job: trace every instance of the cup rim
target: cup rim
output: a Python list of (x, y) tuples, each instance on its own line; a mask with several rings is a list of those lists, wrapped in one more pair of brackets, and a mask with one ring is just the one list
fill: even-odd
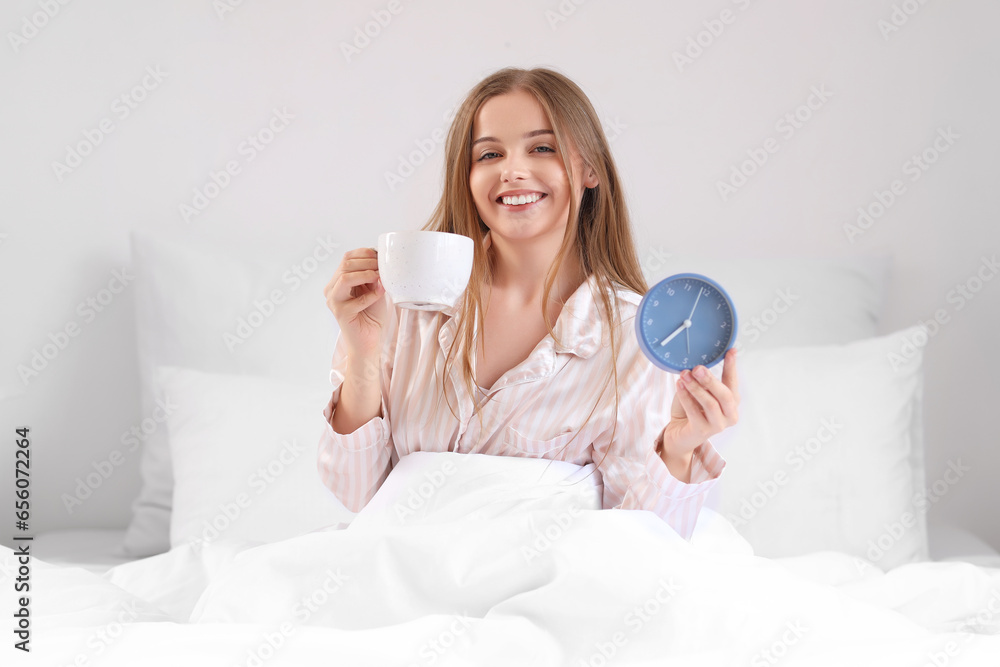
[(447, 238), (453, 238), (464, 239), (467, 241), (459, 241), (459, 243), (467, 242), (471, 244), (474, 240), (465, 235), (451, 232), (444, 232), (433, 230), (402, 230), (400, 231), (384, 232), (379, 235), (378, 240), (380, 243), (390, 235), (397, 235), (405, 237), (414, 237), (425, 236), (429, 234), (436, 235)]

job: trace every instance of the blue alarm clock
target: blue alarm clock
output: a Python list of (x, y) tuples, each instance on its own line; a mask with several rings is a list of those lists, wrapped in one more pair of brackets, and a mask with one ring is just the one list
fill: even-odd
[(641, 300), (635, 318), (636, 332), (641, 349), (654, 365), (669, 372), (680, 373), (700, 365), (710, 367), (722, 360), (727, 350), (734, 345), (737, 333), (737, 314), (731, 299), (722, 287), (707, 277), (693, 273), (682, 273), (667, 277), (653, 286)]

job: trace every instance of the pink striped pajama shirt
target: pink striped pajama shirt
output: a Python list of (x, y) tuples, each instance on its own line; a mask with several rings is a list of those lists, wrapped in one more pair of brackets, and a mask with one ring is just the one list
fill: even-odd
[[(574, 292), (562, 309), (554, 328), (563, 345), (559, 348), (548, 333), (525, 360), (504, 374), (479, 400), (487, 402), (480, 416), (472, 416), (474, 405), (461, 382), (459, 369), (453, 365), (447, 384), (448, 398), (460, 417), (456, 419), (440, 395), (440, 378), (447, 349), (455, 334), (457, 308), (440, 313), (396, 308), (386, 294), (388, 312), (381, 363), (382, 413), (349, 434), (336, 434), (329, 424), (339, 398), (347, 361), (341, 340), (337, 340), (330, 378), (334, 393), (323, 412), (327, 422), (319, 444), (318, 467), (323, 482), (352, 511), (359, 511), (373, 496), (399, 458), (415, 451), (448, 451), (556, 459), (580, 464), (601, 461), (597, 471), (603, 484), (603, 508), (652, 510), (685, 538), (690, 537), (707, 493), (716, 482), (726, 464), (709, 441), (694, 451), (690, 484), (675, 479), (655, 451), (656, 439), (669, 420), (676, 376), (654, 367), (640, 351), (632, 322), (641, 297), (624, 289), (617, 292), (621, 316), (618, 370), (620, 392), (619, 407), (615, 415), (613, 385), (607, 380), (611, 353), (593, 291), (597, 287), (591, 277)], [(595, 402), (598, 391), (608, 390), (590, 421), (580, 430)], [(618, 423), (613, 443), (610, 431)], [(576, 439), (564, 446), (578, 430)]]

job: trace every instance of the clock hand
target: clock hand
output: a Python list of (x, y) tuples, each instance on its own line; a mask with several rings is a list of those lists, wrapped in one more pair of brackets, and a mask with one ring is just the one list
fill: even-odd
[(696, 300), (693, 306), (688, 318), (685, 322), (685, 331), (687, 342), (687, 351), (690, 355), (690, 336), (687, 330), (691, 325), (691, 319), (693, 316), (703, 290), (703, 288), (699, 288), (699, 291), (696, 297)]
[(701, 296), (703, 289), (704, 288), (700, 288), (694, 304), (688, 319), (689, 320), (692, 318)]
[(665, 339), (659, 343), (660, 347), (665, 345), (682, 331), (684, 331), (692, 325), (690, 319), (686, 319), (680, 326)]

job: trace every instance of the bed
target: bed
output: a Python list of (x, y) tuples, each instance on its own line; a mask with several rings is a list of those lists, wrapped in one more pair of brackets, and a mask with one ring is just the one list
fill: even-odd
[[(103, 575), (114, 567), (141, 559), (126, 554), (123, 546), (126, 529), (63, 529), (47, 531), (34, 537), (33, 557), (54, 565), (84, 569), (97, 575)], [(975, 534), (959, 526), (948, 524), (930, 524), (928, 529), (930, 561), (968, 563), (983, 567), (1000, 568), (1000, 553)]]
[[(372, 664), (578, 665), (583, 664), (695, 664), (921, 665), (959, 658), (954, 664), (994, 664), (1000, 648), (1000, 569), (961, 561), (913, 562), (885, 571), (867, 560), (832, 550), (785, 558), (761, 558), (721, 514), (705, 509), (689, 542), (650, 512), (600, 510), (600, 490), (588, 468), (562, 462), (467, 454), (418, 452), (402, 459), (372, 501), (346, 526), (330, 526), (272, 542), (224, 539), (184, 544), (159, 555), (120, 563), (116, 553), (80, 555), (84, 568), (56, 558), (34, 562), (34, 664)], [(4, 553), (4, 569), (13, 566), (10, 552)]]
[[(33, 543), (30, 664), (383, 665), (605, 665), (612, 664), (755, 665), (996, 665), (1000, 659), (1000, 554), (958, 526), (927, 526), (927, 512), (963, 474), (961, 461), (939, 471), (926, 469), (922, 424), (924, 328), (920, 325), (889, 333), (877, 330), (889, 267), (887, 258), (785, 260), (658, 259), (654, 277), (685, 271), (703, 272), (727, 287), (740, 312), (741, 422), (713, 440), (728, 465), (687, 542), (649, 511), (599, 510), (601, 487), (587, 466), (535, 459), (421, 452), (402, 458), (371, 502), (358, 513), (349, 512), (319, 482), (314, 458), (330, 384), (317, 359), (330, 359), (336, 332), (316, 284), (304, 289), (282, 280), (287, 263), (174, 235), (134, 232), (132, 238), (143, 412), (169, 405), (169, 419), (146, 438), (142, 454), (143, 485), (127, 530), (68, 530), (39, 535)], [(4, 547), (0, 559), (4, 579), (17, 573), (16, 555)], [(328, 238), (306, 244), (304, 258), (331, 254)], [(270, 311), (260, 305), (279, 289)]]

